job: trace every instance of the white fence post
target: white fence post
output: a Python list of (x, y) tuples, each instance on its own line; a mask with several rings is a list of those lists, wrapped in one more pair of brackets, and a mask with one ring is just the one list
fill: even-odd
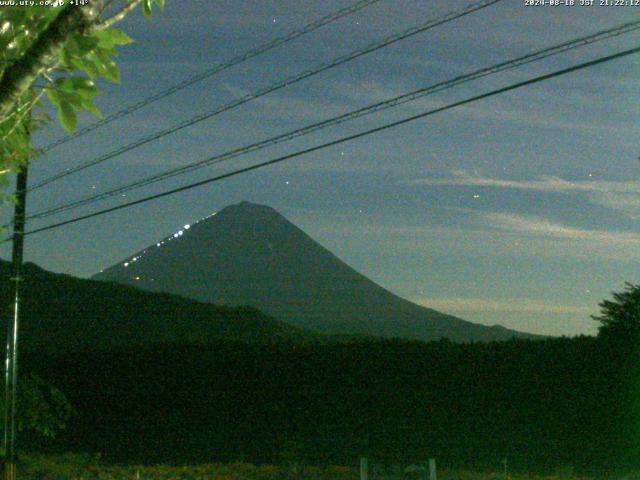
[(360, 480), (368, 480), (368, 461), (367, 457), (360, 457)]
[(432, 458), (433, 459), (429, 459), (429, 480), (437, 480), (436, 464), (436, 460)]

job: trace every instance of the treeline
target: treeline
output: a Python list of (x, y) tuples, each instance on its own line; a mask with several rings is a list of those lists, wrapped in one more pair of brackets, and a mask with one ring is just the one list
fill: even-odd
[(50, 444), (29, 444), (40, 449), (102, 452), (104, 459), (120, 462), (199, 463), (217, 461), (279, 462), (287, 459), (312, 464), (351, 464), (361, 454), (380, 462), (413, 462), (435, 457), (448, 466), (493, 467), (506, 457), (513, 468), (546, 470), (569, 464), (579, 468), (613, 468), (636, 465), (640, 457), (640, 391), (638, 387), (640, 357), (630, 341), (580, 337), (529, 341), (523, 340), (484, 344), (423, 343), (400, 341), (372, 341), (330, 345), (262, 345), (219, 341), (200, 346), (162, 345), (107, 351), (54, 355), (25, 352), (22, 370), (40, 374), (63, 391), (77, 411), (64, 434)]

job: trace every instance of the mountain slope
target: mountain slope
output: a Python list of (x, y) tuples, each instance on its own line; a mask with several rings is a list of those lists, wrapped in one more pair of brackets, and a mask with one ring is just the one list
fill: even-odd
[(354, 270), (324, 248), (270, 207), (241, 202), (183, 229), (160, 242), (97, 274), (93, 278), (138, 286), (148, 290), (174, 293), (202, 301), (230, 305), (252, 305), (289, 324), (332, 335), (368, 335), (425, 340), (432, 340), (444, 337), (456, 341), (499, 340), (528, 335), (498, 327), (483, 326), (416, 305), (391, 293)]
[[(46, 271), (33, 264), (25, 264), (22, 293), (20, 343), (28, 349), (79, 350), (168, 343), (177, 344), (205, 344), (222, 339), (246, 342), (315, 341), (317, 336), (273, 319), (252, 308), (232, 308), (206, 304), (174, 295), (154, 293), (123, 285), (81, 279)], [(10, 270), (8, 262), (0, 261), (0, 301), (3, 306), (3, 318), (10, 318), (11, 294), (9, 282)]]

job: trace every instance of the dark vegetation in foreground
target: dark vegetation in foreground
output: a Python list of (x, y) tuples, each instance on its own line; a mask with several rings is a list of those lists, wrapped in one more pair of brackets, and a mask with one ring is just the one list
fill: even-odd
[[(220, 461), (278, 462), (285, 454), (312, 465), (351, 464), (362, 453), (381, 461), (421, 461), (432, 456), (449, 466), (492, 468), (506, 456), (512, 468), (547, 470), (570, 464), (579, 469), (629, 467), (637, 461), (640, 444), (639, 394), (634, 390), (640, 358), (628, 343), (584, 337), (575, 339), (523, 340), (489, 344), (415, 343), (399, 341), (371, 341), (337, 345), (251, 344), (221, 341), (199, 346), (161, 345), (96, 352), (49, 354), (24, 353), (23, 370), (37, 373), (63, 390), (78, 413), (50, 450), (101, 451), (105, 459), (119, 462), (170, 463), (196, 463)], [(32, 442), (31, 448), (45, 448)]]
[[(284, 457), (312, 465), (351, 465), (361, 454), (381, 462), (417, 462), (435, 456), (443, 466), (494, 469), (506, 456), (512, 469), (551, 471), (568, 464), (584, 470), (640, 466), (640, 354), (636, 346), (640, 337), (640, 287), (632, 287), (602, 305), (600, 338), (521, 340), (493, 343), (457, 344), (446, 341), (426, 343), (395, 340), (344, 338), (338, 343), (277, 321), (254, 309), (220, 307), (163, 294), (146, 293), (131, 287), (52, 274), (28, 264), (21, 336), (21, 378), (41, 378), (65, 394), (75, 413), (55, 440), (39, 440), (22, 431), (19, 445), (26, 450), (48, 452), (101, 452), (105, 460), (115, 462), (195, 464), (217, 462), (279, 463)], [(35, 387), (34, 403), (58, 390)], [(6, 282), (0, 285), (0, 303), (10, 305), (10, 295)], [(30, 422), (42, 425), (41, 411)], [(6, 278), (5, 263), (0, 262), (0, 274)]]

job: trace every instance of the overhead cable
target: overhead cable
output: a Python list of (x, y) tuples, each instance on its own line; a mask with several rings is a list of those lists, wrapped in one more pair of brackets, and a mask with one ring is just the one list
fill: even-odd
[(606, 56), (547, 74), (539, 76), (463, 100), (430, 110), (390, 123), (302, 150), (206, 179), (122, 204), (32, 230), (28, 231), (24, 235), (31, 235), (50, 230), (120, 210), (209, 184), (295, 158), (347, 142), (377, 133), (464, 105), (547, 80), (611, 61), (640, 52), (640, 47), (637, 47)]
[(315, 123), (245, 146), (228, 151), (187, 165), (162, 172), (107, 191), (89, 195), (77, 200), (33, 213), (27, 219), (34, 220), (71, 210), (103, 200), (170, 178), (235, 158), (305, 135), (409, 102), (452, 88), (461, 84), (541, 60), (560, 53), (640, 29), (640, 20), (639, 20), (575, 39), (481, 69), (398, 96), (319, 122)]
[(46, 153), (56, 147), (86, 134), (114, 121), (124, 117), (150, 104), (163, 99), (181, 90), (243, 62), (267, 52), (313, 31), (317, 29), (363, 9), (381, 0), (361, 0), (356, 3), (327, 15), (298, 29), (294, 30), (283, 36), (259, 46), (254, 49), (236, 56), (225, 62), (214, 66), (155, 94), (141, 100), (107, 116), (94, 123), (79, 129), (69, 136), (63, 137), (43, 147), (42, 151)]
[(34, 190), (91, 167), (99, 164), (144, 145), (223, 113), (276, 91), (292, 85), (315, 75), (353, 60), (364, 55), (378, 50), (397, 42), (490, 6), (503, 0), (482, 0), (460, 9), (388, 37), (363, 48), (339, 57), (329, 62), (315, 67), (244, 96), (209, 111), (197, 115), (178, 124), (147, 136), (91, 160), (69, 168), (32, 185), (27, 191)]

